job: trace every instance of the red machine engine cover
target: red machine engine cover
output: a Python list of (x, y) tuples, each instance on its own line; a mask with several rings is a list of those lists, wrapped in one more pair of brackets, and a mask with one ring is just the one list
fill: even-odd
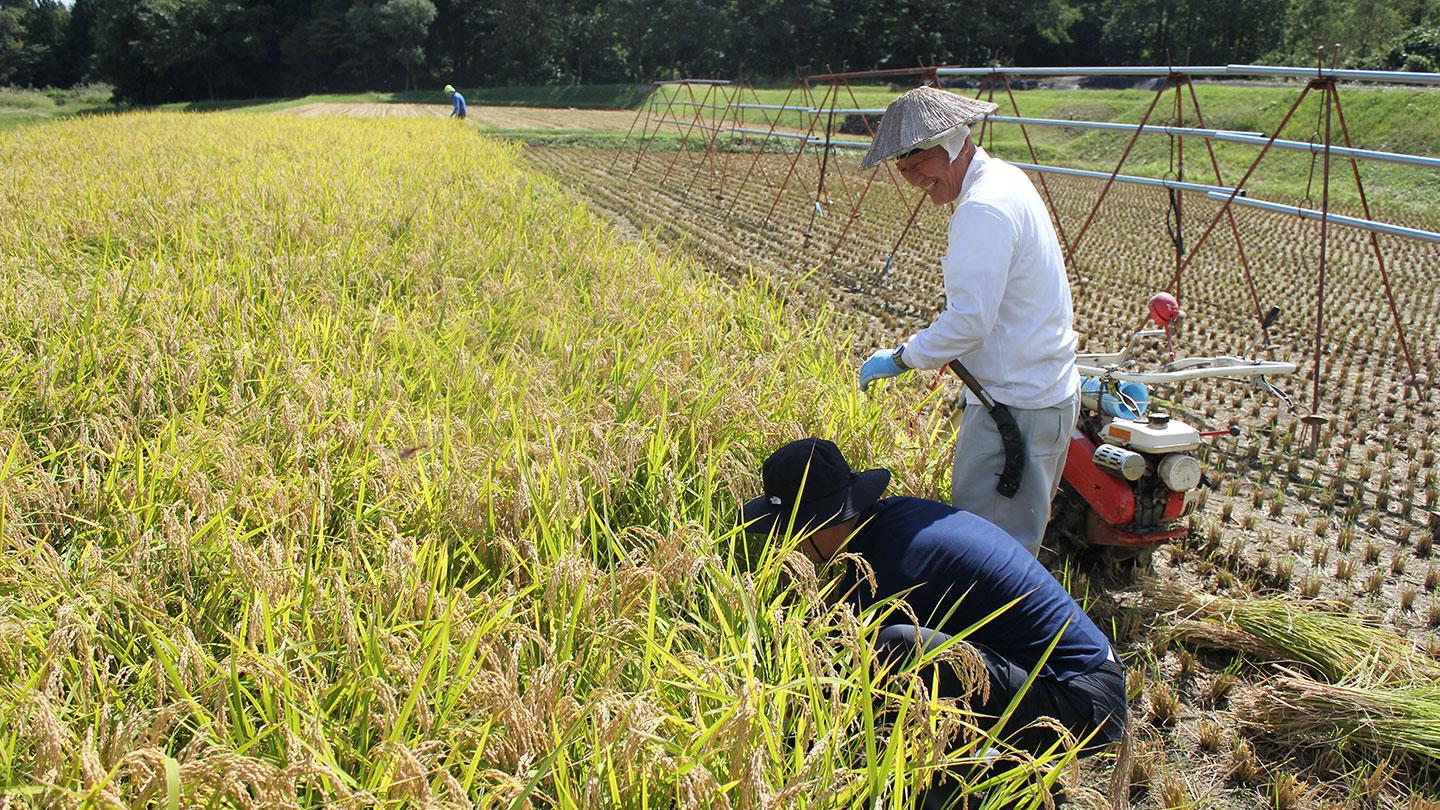
[(1086, 520), (1086, 539), (1091, 545), (1148, 548), (1187, 534), (1186, 528), (1166, 528), (1171, 522), (1183, 516), (1186, 508), (1185, 493), (1171, 492), (1166, 502), (1160, 526), (1150, 527), (1142, 534), (1119, 528), (1133, 523), (1136, 513), (1135, 491), (1132, 484), (1108, 473), (1096, 466), (1092, 460), (1097, 444), (1077, 430), (1073, 435), (1064, 471), (1064, 480), (1075, 490), (1091, 509)]
[(1135, 514), (1135, 495), (1131, 484), (1104, 471), (1095, 465), (1093, 457), (1097, 444), (1079, 431), (1075, 431), (1072, 438), (1063, 473), (1064, 480), (1085, 500), (1103, 521), (1113, 526), (1123, 526), (1133, 521)]

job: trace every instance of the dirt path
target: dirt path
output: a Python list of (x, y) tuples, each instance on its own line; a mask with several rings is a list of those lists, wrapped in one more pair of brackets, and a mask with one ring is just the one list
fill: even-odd
[[(468, 121), (482, 129), (503, 130), (614, 130), (624, 132), (634, 119), (634, 113), (626, 110), (593, 110), (487, 106), (471, 105), (468, 110)], [(320, 116), (381, 117), (447, 117), (450, 111), (448, 104), (318, 102), (283, 110), (282, 113), (307, 117)]]

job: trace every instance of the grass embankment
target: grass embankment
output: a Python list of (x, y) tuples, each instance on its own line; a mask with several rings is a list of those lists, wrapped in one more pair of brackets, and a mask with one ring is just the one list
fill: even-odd
[[(717, 287), (684, 261), (620, 239), (579, 203), (517, 167), (515, 149), (436, 120), (326, 120), (149, 113), (40, 126), (3, 136), (0, 206), (10, 214), (0, 235), (0, 459), (0, 769), (8, 795), (40, 805), (413, 804), (670, 807), (849, 806), (900, 801), (956, 738), (952, 761), (974, 756), (960, 710), (882, 693), (869, 677), (866, 620), (827, 607), (804, 560), (772, 549), (748, 566), (737, 562), (734, 505), (758, 486), (757, 460), (780, 441), (810, 432), (834, 436), (858, 464), (888, 464), (900, 490), (927, 493), (946, 462), (945, 439), (905, 412), (917, 402), (860, 399), (846, 358), (822, 322), (799, 327), (762, 291)], [(875, 711), (885, 704), (904, 712), (901, 732), (877, 731)]]
[(81, 114), (114, 111), (115, 107), (110, 101), (111, 88), (104, 85), (93, 85), (61, 90), (30, 90), (6, 87), (0, 87), (0, 131), (11, 130), (22, 126)]

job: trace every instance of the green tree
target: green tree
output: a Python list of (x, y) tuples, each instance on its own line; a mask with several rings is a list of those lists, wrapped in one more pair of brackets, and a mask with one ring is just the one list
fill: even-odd
[(424, 44), (437, 13), (436, 7), (431, 0), (388, 0), (378, 8), (377, 19), (378, 27), (387, 42), (394, 59), (404, 67), (406, 76), (406, 89), (413, 89), (415, 72), (423, 65), (425, 58)]
[(63, 59), (63, 43), (69, 12), (58, 0), (0, 0), (0, 84), (15, 84), (31, 86), (55, 86), (67, 83)]
[(427, 44), (429, 68), (447, 82), (462, 84), (479, 84), (492, 75), (489, 65), (492, 57), (494, 24), (490, 0), (435, 0), (437, 16), (430, 29), (430, 38)]
[(1286, 0), (1108, 0), (1102, 7), (1103, 20), (1102, 49), (1121, 56), (1119, 60), (1152, 64), (1202, 64), (1252, 61), (1261, 57), (1276, 44), (1281, 36)]
[(528, 0), (495, 0), (490, 6), (493, 27), (491, 67), (493, 79), (500, 82), (541, 83), (560, 80), (562, 74), (556, 57), (558, 34), (555, 18), (548, 14), (537, 14), (533, 3)]
[(276, 92), (298, 94), (327, 90), (346, 90), (359, 89), (350, 73), (342, 71), (342, 66), (353, 63), (356, 55), (356, 45), (346, 18), (351, 0), (297, 0), (285, 5), (286, 17), (280, 25), (281, 33), (279, 46), (283, 68)]
[(1440, 68), (1440, 25), (1421, 25), (1408, 32), (1400, 39), (1386, 56), (1383, 67), (1387, 69), (1426, 72), (1433, 72)]
[(542, 9), (525, 0), (76, 0), (70, 12), (57, 0), (0, 0), (0, 81), (66, 84), (91, 76), (113, 82), (120, 96), (137, 102), (406, 86), (436, 77), (469, 84), (645, 80), (683, 76), (784, 78), (797, 72), (898, 67), (940, 63), (1099, 64), (1276, 60), (1309, 64), (1318, 43), (1346, 42), (1345, 64), (1423, 67), (1434, 63), (1423, 32), (1440, 23), (1440, 0), (1084, 0), (973, 0), (960, 9), (945, 0), (554, 0)]
[(1078, 8), (1065, 0), (975, 0), (960, 10), (943, 0), (832, 0), (831, 27), (817, 38), (825, 56), (821, 61), (835, 69), (904, 68), (925, 64), (962, 63), (983, 64), (998, 54), (1023, 62), (1022, 46), (1029, 41), (1064, 42), (1071, 27), (1081, 17)]
[(398, 65), (404, 72), (406, 89), (413, 86), (414, 71), (424, 62), (424, 44), (436, 15), (436, 8), (431, 0), (356, 0), (345, 14), (355, 48), (350, 63), (360, 70), (367, 84), (387, 85), (392, 77), (391, 65)]
[(1440, 21), (1440, 5), (1433, 0), (1403, 0), (1384, 2), (1376, 0), (1291, 0), (1286, 13), (1283, 38), (1270, 57), (1274, 60), (1304, 65), (1314, 64), (1317, 46), (1340, 44), (1337, 65), (1370, 67), (1381, 64), (1395, 42), (1413, 28)]
[(949, 25), (946, 31), (946, 42), (949, 60), (971, 64), (985, 64), (998, 55), (1010, 60), (1027, 60), (1023, 47), (1029, 42), (1037, 41), (1050, 44), (1069, 42), (1071, 29), (1081, 18), (1081, 9), (1067, 0), (984, 0), (966, 12), (973, 20), (943, 9), (938, 12)]
[(754, 74), (774, 78), (789, 77), (798, 69), (824, 69), (825, 34), (834, 27), (834, 15), (830, 0), (735, 0), (733, 12), (731, 58), (738, 76)]
[(656, 77), (656, 66), (652, 59), (657, 41), (662, 37), (649, 10), (650, 4), (642, 0), (610, 0), (608, 7), (610, 12), (613, 35), (619, 58), (623, 64), (624, 75), (632, 81), (648, 81)]
[(24, 9), (8, 4), (0, 4), (0, 84), (9, 84), (18, 83), (18, 78), (24, 69), (27, 45), (25, 40)]
[(577, 83), (615, 78), (623, 62), (616, 44), (615, 26), (608, 4), (603, 0), (563, 0), (552, 9), (555, 18), (554, 39), (558, 71), (564, 80)]
[(726, 47), (730, 40), (731, 17), (729, 7), (725, 0), (664, 0), (653, 6), (660, 29), (665, 35), (656, 45), (655, 62), (663, 68), (668, 67), (669, 78), (678, 78), (683, 76), (717, 78), (726, 76), (734, 70), (734, 62), (727, 58)]
[(60, 49), (60, 61), (63, 66), (62, 76), (59, 84), (65, 87), (91, 79), (93, 57), (95, 45), (95, 25), (98, 12), (99, 0), (75, 0), (70, 10)]
[(96, 70), (100, 77), (114, 84), (118, 98), (140, 102), (251, 95), (258, 86), (263, 86), (275, 48), (268, 22), (274, 11), (267, 3), (247, 3), (237, 0), (106, 0), (95, 20)]

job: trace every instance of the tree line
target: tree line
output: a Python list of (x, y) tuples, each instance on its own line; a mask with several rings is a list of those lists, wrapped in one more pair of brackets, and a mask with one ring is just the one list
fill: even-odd
[(84, 82), (109, 82), (120, 100), (139, 103), (429, 87), (445, 82), (466, 85), (637, 82), (684, 76), (783, 80), (802, 72), (915, 66), (919, 64), (1206, 64), (1236, 62), (1312, 64), (1318, 43), (1341, 43), (1341, 66), (1435, 71), (1440, 63), (1440, 0), (972, 0), (963, 4), (942, 0), (551, 0), (543, 4), (527, 0), (72, 0), (0, 0), (0, 85), (64, 87)]

